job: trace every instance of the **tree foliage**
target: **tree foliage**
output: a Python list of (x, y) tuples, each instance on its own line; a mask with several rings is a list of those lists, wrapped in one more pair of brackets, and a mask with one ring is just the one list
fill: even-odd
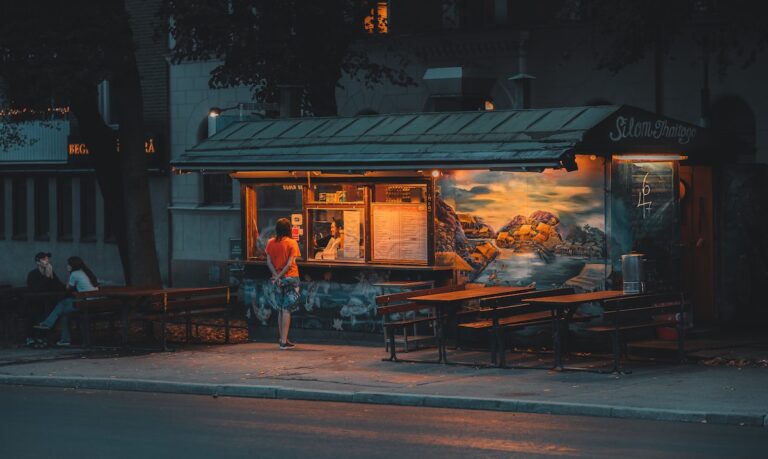
[(584, 18), (591, 25), (600, 68), (616, 72), (628, 65), (638, 62), (655, 52), (667, 53), (677, 40), (688, 38), (700, 45), (703, 51), (715, 57), (721, 74), (725, 73), (732, 64), (745, 68), (752, 65), (768, 44), (768, 29), (764, 24), (764, 16), (760, 14), (762, 3), (758, 0), (731, 0), (727, 1), (703, 0), (591, 0), (587, 2), (570, 0), (563, 0), (563, 15)]
[(336, 115), (335, 89), (343, 72), (369, 84), (375, 84), (383, 81), (400, 85), (413, 84), (413, 80), (404, 72), (405, 62), (395, 68), (370, 59), (365, 49), (354, 44), (362, 40), (384, 44), (381, 35), (364, 31), (364, 18), (371, 15), (376, 2), (368, 0), (166, 0), (164, 12), (172, 18), (170, 32), (175, 42), (172, 55), (175, 62), (216, 59), (220, 61), (212, 73), (210, 83), (212, 87), (250, 86), (259, 101), (277, 101), (278, 85), (297, 85), (304, 88), (305, 108), (317, 115)]
[[(36, 113), (43, 117), (54, 107), (66, 107), (72, 115), (72, 126), (78, 129), (93, 158), (96, 175), (106, 204), (114, 209), (116, 236), (127, 283), (158, 286), (160, 278), (155, 246), (144, 151), (141, 87), (134, 51), (133, 36), (124, 0), (84, 1), (29, 0), (22, 2), (0, 2), (0, 80), (4, 81), (6, 103), (12, 112)], [(117, 96), (120, 126), (117, 132), (105, 124), (98, 110), (98, 84), (105, 79), (110, 81)], [(119, 152), (116, 144), (118, 136), (120, 140)]]

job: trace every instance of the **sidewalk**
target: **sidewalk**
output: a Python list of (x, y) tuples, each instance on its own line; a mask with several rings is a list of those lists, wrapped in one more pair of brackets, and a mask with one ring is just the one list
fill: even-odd
[[(81, 349), (0, 349), (0, 383), (115, 390), (125, 390), (210, 395), (317, 400), (578, 415), (758, 426), (768, 426), (768, 368), (759, 366), (742, 367), (693, 363), (683, 365), (630, 363), (633, 373), (620, 375), (526, 369), (504, 369), (387, 362), (381, 360), (386, 355), (381, 345), (320, 341), (300, 344), (296, 349), (281, 352), (276, 344), (267, 342), (217, 346), (197, 345), (177, 348), (175, 352), (123, 355), (110, 351), (85, 351)], [(740, 352), (768, 357), (768, 346), (702, 350), (708, 360), (724, 354), (732, 357)], [(424, 350), (422, 355), (427, 358), (434, 350)]]

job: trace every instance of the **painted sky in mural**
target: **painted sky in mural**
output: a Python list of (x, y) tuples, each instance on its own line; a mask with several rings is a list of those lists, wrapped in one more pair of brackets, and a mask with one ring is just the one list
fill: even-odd
[(605, 230), (603, 179), (603, 159), (592, 160), (584, 156), (577, 156), (578, 170), (573, 172), (548, 169), (541, 173), (532, 172), (454, 171), (442, 181), (442, 195), (446, 202), (459, 212), (471, 213), (481, 217), (486, 224), (497, 230), (506, 224), (516, 215), (529, 215), (538, 210), (546, 210), (558, 216), (565, 227), (574, 224), (587, 225)]
[(470, 257), (464, 257), (474, 269), (471, 280), (488, 284), (521, 284), (536, 283), (540, 289), (566, 285), (577, 286), (585, 290), (603, 288), (606, 249), (605, 226), (604, 160), (581, 156), (577, 158), (578, 171), (548, 170), (543, 172), (455, 171), (441, 179), (441, 198), (455, 211), (467, 238), (476, 248), (469, 249)]

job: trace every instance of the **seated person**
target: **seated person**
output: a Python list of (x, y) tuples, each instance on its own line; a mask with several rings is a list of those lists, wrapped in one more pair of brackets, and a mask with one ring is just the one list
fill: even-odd
[(50, 264), (51, 253), (47, 252), (39, 252), (33, 257), (37, 266), (28, 273), (26, 282), (27, 286), (26, 292), (34, 295), (24, 295), (24, 300), (22, 308), (19, 313), (25, 323), (25, 328), (29, 334), (34, 323), (42, 319), (53, 306), (65, 296), (65, 286), (54, 271), (51, 262)]
[(330, 228), (330, 235), (326, 238), (318, 240), (318, 246), (323, 240), (328, 239), (322, 251), (317, 253), (315, 257), (317, 259), (336, 259), (338, 256), (338, 252), (343, 248), (343, 223), (333, 218)]
[(46, 252), (40, 252), (35, 255), (36, 268), (30, 271), (27, 277), (27, 286), (30, 292), (36, 293), (51, 292), (61, 292), (65, 289), (64, 285), (53, 270), (50, 260), (51, 254)]

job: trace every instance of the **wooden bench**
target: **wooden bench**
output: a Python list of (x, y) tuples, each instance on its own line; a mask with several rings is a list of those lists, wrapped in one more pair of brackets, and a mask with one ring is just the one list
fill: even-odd
[(479, 309), (474, 311), (476, 320), (458, 323), (459, 328), (473, 330), (487, 330), (490, 334), (491, 362), (501, 367), (505, 366), (506, 342), (506, 331), (523, 329), (532, 326), (549, 326), (553, 324), (555, 319), (550, 309), (525, 303), (525, 299), (570, 294), (575, 291), (571, 288), (559, 288), (561, 289), (544, 290), (506, 295), (480, 300)]
[(229, 344), (231, 307), (236, 301), (228, 286), (210, 287), (212, 288), (148, 289), (120, 287), (76, 294), (75, 314), (80, 316), (84, 345), (91, 346), (90, 328), (97, 321), (109, 320), (111, 324), (118, 320), (122, 322), (123, 334), (123, 344), (127, 346), (127, 337), (130, 321), (158, 321), (162, 324), (160, 341), (163, 349), (167, 349), (167, 340), (166, 325), (180, 319), (185, 326), (185, 341), (190, 342), (194, 317), (207, 316), (224, 316), (225, 342)]
[(685, 361), (684, 340), (684, 315), (687, 310), (687, 304), (682, 293), (668, 293), (632, 296), (604, 301), (603, 317), (605, 324), (587, 327), (586, 331), (599, 334), (610, 334), (612, 339), (613, 363), (613, 372), (620, 372), (621, 354), (627, 355), (627, 335), (633, 331), (673, 325), (677, 328), (677, 353), (679, 362)]
[(425, 308), (424, 306), (407, 300), (413, 297), (439, 293), (443, 293), (461, 290), (465, 289), (465, 284), (460, 285), (446, 286), (427, 289), (423, 289), (406, 292), (376, 296), (376, 303), (377, 305), (376, 314), (382, 317), (385, 337), (389, 341), (388, 349), (390, 353), (389, 359), (384, 359), (393, 361), (397, 359), (395, 346), (396, 342), (395, 335), (397, 330), (402, 330), (405, 335), (408, 327), (422, 323), (432, 322), (437, 319), (434, 314), (422, 317), (406, 318), (398, 320), (388, 320), (389, 316), (393, 314), (400, 313), (404, 314), (408, 312), (414, 312)]
[(103, 292), (97, 291), (95, 292), (83, 292), (75, 294), (75, 301), (74, 305), (77, 311), (68, 314), (72, 317), (80, 319), (80, 328), (84, 347), (91, 347), (92, 343), (91, 331), (97, 321), (109, 321), (112, 327), (115, 321), (121, 319), (122, 301), (118, 299), (95, 296), (99, 294), (103, 295)]
[(193, 323), (193, 317), (216, 316), (223, 318), (224, 322), (224, 343), (230, 343), (230, 324), (232, 312), (232, 305), (237, 303), (236, 296), (232, 295), (228, 286), (220, 286), (197, 289), (170, 289), (150, 303), (148, 310), (136, 314), (131, 319), (138, 320), (160, 321), (161, 331), (160, 343), (163, 349), (167, 349), (167, 324), (182, 322), (185, 326), (185, 342), (189, 343), (191, 341), (193, 325), (200, 325)]
[(165, 325), (177, 319), (181, 319), (185, 326), (185, 341), (189, 343), (192, 335), (193, 317), (216, 316), (223, 318), (224, 322), (224, 343), (230, 343), (232, 305), (237, 303), (237, 297), (231, 293), (228, 285), (212, 290), (190, 294), (172, 295), (163, 307), (161, 316), (162, 344), (165, 349)]

